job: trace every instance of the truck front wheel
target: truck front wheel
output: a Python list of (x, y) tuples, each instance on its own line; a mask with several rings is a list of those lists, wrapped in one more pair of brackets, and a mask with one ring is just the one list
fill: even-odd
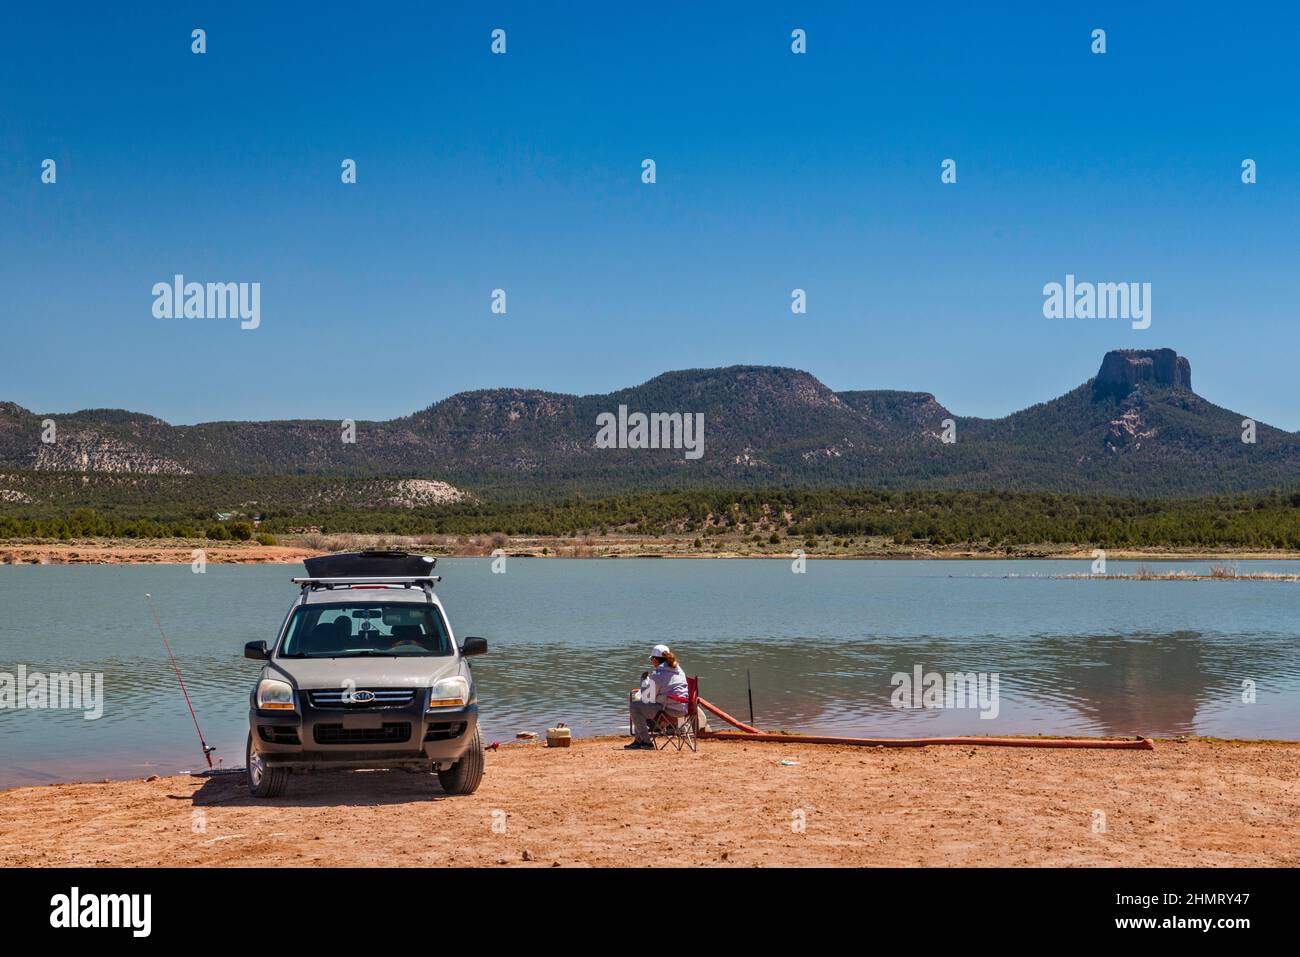
[(470, 745), (460, 760), (453, 764), (447, 771), (439, 770), (437, 774), (440, 784), (446, 793), (454, 795), (466, 795), (474, 793), (480, 785), (483, 776), (485, 762), (480, 733), (477, 726)]
[(285, 790), (290, 772), (289, 768), (268, 766), (263, 759), (252, 747), (251, 731), (246, 743), (246, 780), (250, 794), (257, 798), (272, 798), (280, 796)]

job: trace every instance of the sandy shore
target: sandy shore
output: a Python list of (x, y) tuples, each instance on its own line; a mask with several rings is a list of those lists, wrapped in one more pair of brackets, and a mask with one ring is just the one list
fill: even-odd
[[(19, 788), (0, 793), (0, 864), (12, 866), (72, 865), (289, 866), (369, 865), (552, 866), (670, 865), (1027, 866), (1049, 865), (1300, 866), (1300, 744), (1159, 742), (1155, 752), (965, 748), (883, 749), (702, 742), (699, 752), (624, 752), (620, 738), (582, 740), (569, 750), (516, 744), (488, 753), (485, 782), (474, 796), (447, 798), (430, 775), (378, 772), (294, 777), (286, 796), (266, 803), (249, 799), (240, 775)], [(1105, 831), (1095, 831), (1096, 811), (1105, 814)]]
[[(191, 564), (195, 548), (203, 550), (209, 563), (295, 563), (313, 555), (370, 548), (399, 548), (441, 556), (486, 557), (499, 547), (512, 557), (559, 558), (766, 558), (789, 561), (796, 547), (812, 559), (973, 560), (1050, 559), (1092, 563), (1092, 546), (1017, 546), (1009, 553), (1002, 549), (896, 545), (885, 539), (839, 546), (827, 539), (812, 547), (794, 539), (775, 545), (756, 543), (739, 536), (712, 539), (696, 548), (695, 539), (625, 535), (577, 538), (470, 536), (418, 536), (332, 535), (322, 548), (322, 536), (282, 535), (279, 545), (265, 546), (252, 542), (163, 539), (156, 540), (86, 539), (71, 541), (0, 541), (0, 564), (132, 564), (136, 563)], [(1137, 550), (1117, 549), (1106, 552), (1110, 561), (1205, 561), (1224, 562), (1300, 559), (1300, 551), (1205, 551), (1162, 549)], [(1082, 573), (1079, 577), (1098, 577)]]
[(207, 563), (297, 563), (320, 552), (297, 545), (261, 545), (255, 542), (218, 542), (203, 540), (170, 540), (127, 541), (111, 539), (92, 539), (73, 542), (0, 542), (0, 564), (191, 564), (195, 559), (195, 549), (201, 549)]

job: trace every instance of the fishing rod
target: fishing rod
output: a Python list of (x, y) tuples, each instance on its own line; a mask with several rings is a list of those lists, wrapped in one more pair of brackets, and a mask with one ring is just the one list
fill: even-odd
[(167, 653), (177, 677), (196, 729), (204, 755), (209, 768), (213, 767), (211, 754), (215, 751), (215, 747), (207, 745), (203, 735), (179, 668), (158, 615), (152, 601), (151, 593), (146, 593), (146, 598), (158, 628)]

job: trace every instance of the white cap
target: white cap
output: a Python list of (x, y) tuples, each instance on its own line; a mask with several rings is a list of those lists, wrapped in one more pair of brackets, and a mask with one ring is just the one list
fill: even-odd
[(665, 644), (656, 644), (651, 651), (650, 658), (665, 658), (670, 650)]

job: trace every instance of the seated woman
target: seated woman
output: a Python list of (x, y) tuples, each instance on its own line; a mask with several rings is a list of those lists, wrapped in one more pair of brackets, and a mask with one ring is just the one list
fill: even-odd
[[(653, 687), (653, 701), (635, 700), (630, 701), (631, 719), (635, 740), (624, 747), (629, 750), (654, 749), (650, 732), (650, 723), (660, 711), (677, 716), (686, 715), (688, 708), (688, 685), (686, 675), (673, 653), (666, 645), (656, 644), (652, 649), (650, 657), (655, 666), (653, 670), (642, 674), (642, 687), (648, 691)], [(649, 697), (644, 692), (642, 698)]]

